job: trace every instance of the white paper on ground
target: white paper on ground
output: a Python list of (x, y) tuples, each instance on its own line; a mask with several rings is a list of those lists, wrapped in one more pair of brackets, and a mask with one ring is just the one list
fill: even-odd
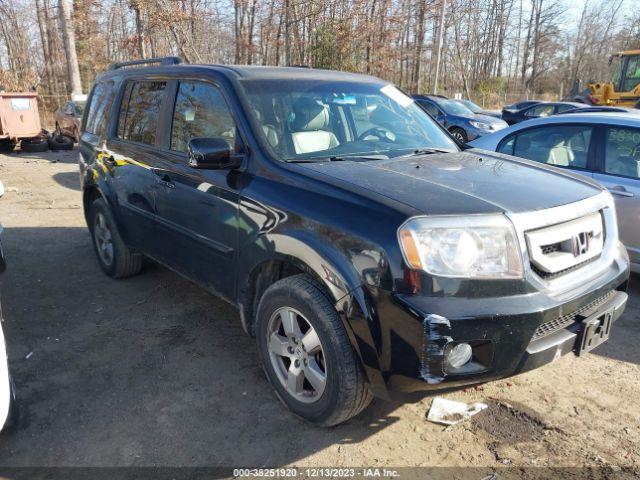
[(472, 416), (487, 408), (487, 405), (483, 403), (475, 403), (471, 404), (450, 400), (441, 397), (437, 397), (433, 399), (427, 418), (428, 421), (445, 425), (454, 425), (460, 422), (468, 419)]

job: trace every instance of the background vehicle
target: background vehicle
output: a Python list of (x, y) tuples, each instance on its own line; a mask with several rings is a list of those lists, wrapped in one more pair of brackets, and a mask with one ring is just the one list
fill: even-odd
[(587, 106), (585, 107), (577, 108), (559, 113), (560, 114), (567, 114), (580, 113), (584, 114), (586, 113), (609, 112), (625, 113), (636, 114), (640, 113), (637, 109), (631, 109), (623, 107), (605, 106)]
[[(570, 177), (537, 164), (464, 150), (410, 98), (388, 82), (372, 77), (326, 70), (248, 66), (181, 65), (173, 57), (115, 65), (96, 81), (84, 120), (79, 159), (84, 211), (99, 265), (106, 275), (118, 279), (140, 273), (144, 254), (237, 306), (245, 332), (255, 335), (262, 366), (279, 399), (295, 414), (319, 425), (337, 425), (365, 409), (373, 394), (386, 399), (410, 400), (423, 391), (485, 381), (529, 370), (571, 351), (580, 355), (607, 339), (595, 333), (607, 331), (625, 308), (629, 263), (618, 239), (611, 195), (595, 182), (583, 177)], [(594, 240), (572, 254), (573, 240), (588, 237)], [(589, 304), (593, 312), (583, 324), (575, 313)], [(150, 68), (120, 68), (154, 61), (162, 65)], [(545, 251), (548, 240), (558, 246), (551, 258)]]
[[(6, 346), (2, 325), (3, 319), (1, 305), (0, 307), (0, 430), (13, 426), (17, 419), (17, 408), (15, 398), (15, 392), (12, 379), (9, 370), (7, 357)], [(6, 264), (0, 238), (0, 272), (1, 274), (6, 268)], [(4, 193), (4, 187), (0, 181), (0, 198)], [(2, 234), (2, 227), (0, 224), (0, 237)]]
[(447, 129), (456, 140), (462, 143), (507, 127), (506, 122), (491, 116), (481, 115), (477, 115), (461, 102), (444, 98), (439, 96), (425, 95), (415, 95), (413, 97), (417, 104), (421, 107), (434, 119)]
[(616, 53), (609, 58), (609, 63), (614, 64), (614, 72), (611, 82), (591, 82), (586, 90), (578, 94), (573, 96), (573, 100), (594, 105), (614, 105), (632, 108), (640, 108), (640, 50), (631, 50)]
[(527, 100), (523, 101), (517, 102), (510, 105), (505, 105), (502, 110), (501, 114), (501, 118), (509, 124), (511, 119), (518, 111), (538, 103), (541, 103), (541, 101), (535, 100)]
[(79, 141), (79, 135), (82, 117), (84, 110), (86, 101), (74, 100), (68, 102), (55, 112), (55, 133), (62, 134), (68, 136), (75, 141)]
[(0, 92), (0, 151), (12, 151), (19, 140), (22, 150), (28, 152), (38, 152), (48, 150), (48, 142), (46, 136), (42, 132), (38, 110), (37, 93), (12, 93)]
[(621, 240), (627, 248), (632, 265), (632, 270), (640, 273), (640, 115), (614, 112), (585, 114), (575, 113), (534, 120), (514, 126), (470, 143), (473, 147), (500, 152), (571, 170), (595, 179), (609, 189), (615, 199)]
[(512, 125), (527, 120), (537, 118), (546, 117), (582, 108), (586, 108), (585, 104), (570, 102), (540, 102), (530, 105), (514, 112), (510, 112), (505, 115), (503, 109), (503, 119), (510, 125)]
[(501, 118), (502, 116), (501, 112), (497, 111), (486, 110), (472, 101), (467, 99), (456, 100), (457, 99), (453, 100), (460, 103), (464, 105), (474, 113), (476, 114), (490, 116), (498, 118)]

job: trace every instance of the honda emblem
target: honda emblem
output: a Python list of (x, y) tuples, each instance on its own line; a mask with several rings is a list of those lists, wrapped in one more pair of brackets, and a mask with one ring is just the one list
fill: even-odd
[(583, 232), (574, 236), (572, 240), (572, 252), (574, 257), (578, 257), (587, 253), (589, 249), (591, 236), (590, 236), (589, 232)]

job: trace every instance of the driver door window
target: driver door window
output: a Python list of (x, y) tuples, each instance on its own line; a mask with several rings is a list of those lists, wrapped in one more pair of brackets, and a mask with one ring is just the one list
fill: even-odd
[(171, 138), (171, 150), (186, 152), (188, 143), (192, 138), (201, 137), (211, 138), (215, 137), (225, 139), (233, 149), (235, 144), (236, 128), (233, 118), (219, 89), (212, 85), (198, 82), (181, 82), (179, 87), (174, 110)]
[(554, 105), (540, 105), (535, 107), (534, 107), (525, 113), (525, 116), (531, 118), (546, 117), (554, 114)]

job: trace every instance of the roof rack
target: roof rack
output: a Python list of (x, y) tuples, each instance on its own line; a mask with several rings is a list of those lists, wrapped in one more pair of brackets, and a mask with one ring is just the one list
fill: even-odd
[(161, 57), (121, 62), (112, 63), (107, 70), (111, 71), (119, 69), (125, 67), (158, 63), (162, 66), (174, 65), (182, 63), (180, 57), (171, 56), (166, 57)]

